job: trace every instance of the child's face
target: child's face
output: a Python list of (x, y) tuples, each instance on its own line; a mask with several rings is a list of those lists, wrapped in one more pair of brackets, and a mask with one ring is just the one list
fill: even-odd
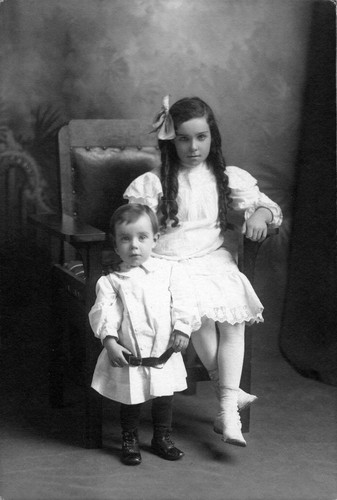
[(195, 118), (182, 123), (178, 128), (176, 132), (176, 137), (173, 141), (176, 147), (177, 154), (182, 164), (188, 167), (194, 167), (205, 161), (209, 154), (211, 143), (211, 135), (208, 123), (205, 117), (200, 118)]
[(136, 221), (128, 223), (124, 222), (115, 226), (115, 250), (122, 260), (124, 262), (132, 267), (137, 267), (143, 264), (149, 257), (157, 241), (159, 235), (153, 233), (151, 221), (148, 216), (144, 214), (137, 219)]

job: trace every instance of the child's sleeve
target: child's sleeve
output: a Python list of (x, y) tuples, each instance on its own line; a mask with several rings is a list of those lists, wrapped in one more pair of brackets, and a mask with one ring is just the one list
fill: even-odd
[(136, 178), (128, 187), (124, 193), (123, 197), (129, 201), (129, 203), (138, 203), (143, 204), (148, 206), (155, 212), (157, 212), (158, 205), (163, 193), (161, 184), (160, 180), (158, 176), (152, 172), (148, 172)]
[(102, 276), (98, 281), (96, 285), (96, 300), (89, 313), (89, 321), (95, 337), (99, 338), (102, 342), (106, 336), (112, 336), (118, 339), (119, 335), (118, 332), (122, 323), (123, 311), (122, 303), (111, 283), (108, 276)]
[(248, 172), (237, 167), (232, 166), (226, 168), (229, 180), (229, 186), (231, 190), (230, 195), (232, 200), (229, 206), (229, 208), (235, 211), (242, 211), (244, 214), (244, 219), (246, 220), (260, 207), (264, 207), (270, 210), (273, 217), (269, 225), (273, 227), (278, 227), (281, 225), (283, 218), (281, 208), (267, 196), (259, 190), (256, 179)]
[(196, 298), (191, 281), (186, 272), (181, 264), (174, 262), (172, 266), (170, 284), (170, 289), (172, 298), (171, 307), (172, 321), (173, 329), (178, 330), (187, 335), (190, 336), (192, 332), (198, 330), (201, 326), (201, 319), (198, 311)]

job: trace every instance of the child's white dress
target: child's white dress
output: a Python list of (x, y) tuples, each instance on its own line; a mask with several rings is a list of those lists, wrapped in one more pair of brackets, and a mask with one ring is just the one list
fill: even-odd
[[(200, 328), (200, 319), (189, 280), (179, 263), (159, 260), (151, 257), (140, 267), (130, 268), (122, 263), (121, 270), (99, 278), (96, 288), (96, 301), (89, 314), (89, 320), (95, 336), (103, 341), (106, 336), (113, 336), (136, 357), (159, 357), (168, 349), (173, 329), (177, 329), (190, 337), (191, 331)], [(113, 367), (110, 363), (105, 347), (97, 360), (92, 382), (92, 387), (105, 397), (127, 404), (138, 404), (155, 397), (167, 395), (186, 389), (186, 372), (181, 353), (174, 353), (165, 364), (158, 367), (128, 366), (122, 367)]]
[[(221, 235), (218, 220), (218, 195), (215, 177), (207, 164), (203, 163), (196, 167), (180, 169), (178, 176), (179, 188), (177, 199), (179, 226), (174, 228), (170, 226), (161, 234), (153, 255), (157, 258), (180, 261), (193, 282), (200, 314), (216, 321), (231, 323), (262, 321), (263, 307), (248, 279), (238, 269), (236, 259), (238, 236), (232, 231), (227, 231), (225, 238)], [(232, 200), (229, 207), (229, 219), (231, 214), (243, 221), (252, 215), (258, 207), (267, 207), (273, 214), (272, 226), (279, 227), (282, 221), (282, 212), (278, 205), (258, 190), (257, 182), (248, 172), (233, 166), (226, 168)], [(152, 171), (144, 174), (133, 181), (124, 193), (124, 197), (132, 203), (144, 203), (158, 213), (158, 207), (162, 194), (162, 188), (158, 172)]]

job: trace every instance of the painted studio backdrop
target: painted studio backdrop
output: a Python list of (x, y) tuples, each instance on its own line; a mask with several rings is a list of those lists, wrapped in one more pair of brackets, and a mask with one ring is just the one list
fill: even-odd
[(259, 296), (273, 296), (272, 312), (279, 315), (281, 349), (291, 363), (305, 374), (330, 383), (336, 383), (336, 371), (327, 353), (337, 348), (330, 329), (335, 330), (333, 275), (334, 267), (322, 265), (332, 258), (332, 237), (334, 222), (334, 140), (334, 3), (322, 0), (66, 0), (1, 0), (0, 5), (0, 158), (1, 180), (1, 228), (15, 208), (5, 196), (5, 179), (14, 161), (34, 170), (38, 185), (29, 202), (40, 210), (56, 210), (59, 203), (57, 143), (57, 133), (61, 125), (74, 118), (146, 118), (150, 123), (160, 107), (162, 96), (169, 93), (172, 102), (182, 97), (196, 95), (206, 100), (215, 111), (222, 134), (224, 154), (227, 164), (240, 166), (258, 178), (261, 189), (282, 206), (285, 218), (279, 236), (266, 243), (259, 260), (261, 281)]

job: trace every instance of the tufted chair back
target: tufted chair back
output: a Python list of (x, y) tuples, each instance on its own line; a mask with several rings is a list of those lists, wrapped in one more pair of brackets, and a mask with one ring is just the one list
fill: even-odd
[(124, 202), (122, 194), (133, 179), (159, 165), (160, 159), (155, 135), (151, 134), (148, 123), (137, 120), (121, 120), (73, 120), (60, 130), (59, 140), (62, 212), (103, 231), (108, 232), (110, 218), (114, 210)]

